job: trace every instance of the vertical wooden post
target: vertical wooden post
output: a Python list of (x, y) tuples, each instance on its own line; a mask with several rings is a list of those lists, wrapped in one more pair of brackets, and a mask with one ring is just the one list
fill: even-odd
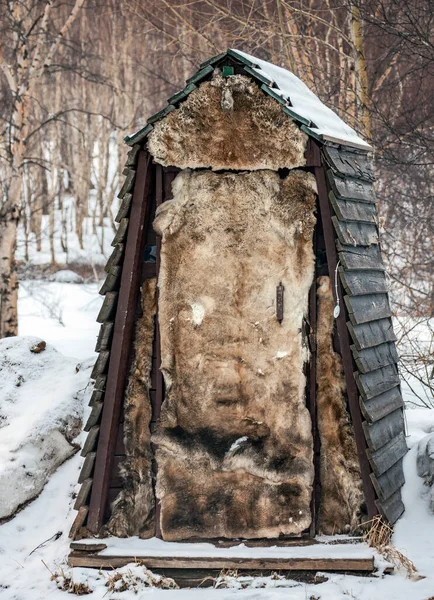
[[(346, 323), (347, 316), (343, 299), (341, 286), (339, 283), (338, 290), (340, 300), (341, 312), (337, 319), (337, 328), (346, 384), (348, 401), (353, 427), (361, 473), (363, 489), (369, 517), (371, 518), (378, 513), (375, 503), (375, 493), (370, 476), (371, 471), (366, 452), (366, 442), (362, 426), (362, 420), (358, 397), (358, 392), (354, 376), (355, 367), (352, 356), (350, 345), (349, 334)], [(329, 273), (332, 281), (335, 275), (337, 263), (337, 252), (335, 242), (335, 236), (331, 216), (325, 172), (325, 168), (322, 160), (320, 147), (311, 139), (309, 139), (310, 148), (307, 165), (313, 167), (316, 179), (321, 216), (323, 227)]]
[[(156, 267), (157, 281), (156, 300), (157, 304), (155, 329), (156, 333), (155, 347), (157, 371), (156, 376), (156, 400), (152, 420), (158, 422), (160, 416), (164, 393), (164, 383), (161, 368), (161, 351), (159, 321), (159, 296), (158, 281), (160, 266), (161, 236), (157, 234), (156, 239)], [(156, 167), (156, 211), (163, 201), (163, 170), (161, 165), (157, 164)], [(161, 505), (155, 493), (155, 537), (162, 539), (160, 518), (161, 512)], [(155, 459), (155, 444), (152, 445), (154, 456), (153, 464), (154, 482), (154, 493), (158, 471), (158, 465)]]
[(114, 330), (98, 444), (87, 526), (91, 533), (97, 534), (102, 526), (108, 499), (109, 484), (117, 435), (131, 353), (135, 312), (141, 277), (145, 237), (150, 206), (149, 195), (151, 180), (151, 158), (147, 152), (140, 151), (125, 250), (119, 295), (114, 325)]
[(307, 383), (308, 402), (312, 425), (314, 472), (314, 478), (312, 490), (311, 510), (312, 520), (310, 528), (310, 536), (315, 538), (316, 532), (316, 526), (318, 498), (319, 474), (319, 466), (318, 462), (320, 445), (317, 422), (317, 404), (316, 400), (317, 392), (317, 383), (316, 379), (317, 367), (317, 285), (316, 281), (317, 277), (317, 250), (318, 222), (315, 226), (313, 244), (315, 258), (314, 273), (313, 281), (309, 293), (308, 336), (310, 355), (309, 369), (307, 375), (308, 380)]

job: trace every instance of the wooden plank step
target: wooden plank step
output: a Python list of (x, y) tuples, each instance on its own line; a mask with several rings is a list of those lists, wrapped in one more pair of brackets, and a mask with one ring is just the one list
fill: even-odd
[(372, 423), (381, 419), (398, 409), (404, 406), (402, 395), (398, 385), (379, 395), (368, 400), (360, 399), (361, 411), (366, 420)]
[(103, 543), (98, 543), (76, 542), (71, 542), (70, 545), (71, 550), (82, 552), (95, 553), (105, 550), (107, 547), (107, 545)]
[(343, 245), (364, 246), (374, 245), (379, 243), (378, 230), (376, 224), (347, 221), (341, 221), (336, 216), (332, 216), (332, 221), (339, 240)]
[(366, 452), (374, 473), (377, 477), (381, 475), (391, 468), (391, 467), (407, 453), (407, 446), (404, 432), (401, 432), (395, 437), (378, 450), (372, 452), (368, 448)]
[(380, 448), (400, 433), (405, 431), (403, 411), (400, 408), (372, 424), (365, 422), (363, 423), (363, 427), (367, 443), (370, 450), (374, 451)]
[(160, 568), (193, 569), (241, 570), (306, 571), (351, 571), (372, 572), (374, 568), (374, 558), (266, 558), (202, 557), (173, 557), (139, 556), (92, 555), (88, 553), (72, 551), (68, 558), (68, 564), (72, 567), (81, 567), (109, 569), (119, 568), (139, 560), (149, 569)]
[(377, 213), (376, 206), (372, 204), (363, 203), (351, 200), (337, 199), (332, 190), (329, 195), (330, 202), (336, 215), (340, 220), (347, 221), (355, 221), (364, 223), (377, 224)]
[(382, 257), (379, 245), (374, 245), (363, 247), (347, 245), (343, 245), (336, 239), (336, 245), (339, 255), (339, 259), (342, 265), (347, 269), (362, 270), (385, 270), (385, 266)]
[(371, 473), (371, 479), (377, 494), (380, 500), (389, 498), (391, 496), (405, 484), (405, 478), (403, 470), (403, 459), (400, 459), (389, 469), (384, 473), (378, 477)]
[(342, 283), (347, 294), (353, 296), (376, 293), (386, 293), (389, 291), (389, 287), (384, 270), (382, 271), (350, 270), (341, 268), (339, 270)]
[(351, 323), (355, 325), (378, 320), (392, 316), (392, 311), (389, 303), (388, 294), (371, 294), (360, 296), (344, 296), (344, 300), (347, 308)]
[(393, 329), (392, 319), (388, 318), (385, 318), (358, 325), (354, 325), (350, 322), (346, 323), (355, 346), (358, 351), (388, 342), (393, 342), (397, 339)]

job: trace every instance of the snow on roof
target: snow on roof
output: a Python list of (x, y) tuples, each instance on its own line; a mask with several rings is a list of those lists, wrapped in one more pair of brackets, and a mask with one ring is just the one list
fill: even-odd
[(322, 103), (318, 97), (297, 77), (289, 71), (236, 49), (232, 49), (231, 53), (238, 55), (248, 60), (256, 66), (252, 67), (254, 71), (265, 76), (276, 84), (278, 88), (273, 88), (273, 92), (285, 99), (289, 99), (291, 111), (312, 123), (305, 128), (315, 137), (319, 136), (326, 141), (330, 141), (368, 150), (373, 148), (366, 142), (334, 112)]

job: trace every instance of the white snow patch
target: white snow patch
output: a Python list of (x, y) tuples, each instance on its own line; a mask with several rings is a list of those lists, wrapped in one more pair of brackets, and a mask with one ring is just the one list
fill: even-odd
[(76, 361), (64, 357), (48, 344), (41, 353), (34, 353), (30, 350), (40, 342), (40, 338), (28, 337), (16, 337), (0, 340), (0, 431), (0, 518), (8, 517), (21, 505), (38, 495), (53, 471), (77, 450), (71, 443), (80, 430), (82, 415), (82, 401), (76, 391), (87, 386), (89, 369), (76, 370)]
[(73, 271), (68, 269), (64, 269), (58, 271), (50, 276), (50, 281), (62, 283), (79, 283), (79, 284), (83, 283), (83, 279), (80, 275)]
[(280, 360), (288, 356), (288, 352), (286, 351), (279, 351), (281, 350), (277, 351), (275, 355), (273, 356), (273, 360)]
[(314, 134), (320, 135), (327, 139), (343, 142), (370, 150), (372, 148), (362, 138), (335, 113), (324, 104), (320, 100), (299, 78), (287, 70), (255, 57), (239, 50), (233, 51), (247, 59), (258, 66), (253, 70), (266, 75), (278, 88), (273, 88), (273, 92), (285, 99), (290, 99), (289, 109), (298, 115), (312, 122), (310, 128)]

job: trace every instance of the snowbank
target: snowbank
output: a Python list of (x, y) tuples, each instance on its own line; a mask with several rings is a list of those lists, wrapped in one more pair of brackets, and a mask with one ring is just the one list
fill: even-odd
[(90, 373), (90, 363), (77, 371), (75, 359), (64, 357), (51, 346), (44, 343), (39, 337), (16, 337), (0, 340), (0, 426), (1, 430), (0, 449), (0, 519), (10, 517), (21, 506), (38, 496), (52, 473), (67, 459), (75, 453), (79, 446), (72, 442), (81, 430), (83, 406), (79, 390), (86, 387)]

